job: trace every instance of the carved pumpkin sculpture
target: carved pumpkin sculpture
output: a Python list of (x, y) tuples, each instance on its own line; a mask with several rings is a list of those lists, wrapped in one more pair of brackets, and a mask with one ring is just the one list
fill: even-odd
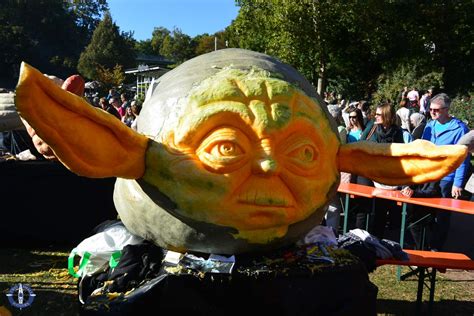
[(440, 178), (458, 165), (467, 154), (464, 146), (436, 146), (424, 141), (408, 144), (391, 144), (357, 143), (341, 146), (335, 125), (321, 100), (308, 81), (292, 68), (267, 55), (240, 49), (226, 49), (196, 57), (164, 75), (143, 108), (138, 120), (138, 134), (109, 114), (86, 103), (81, 99), (54, 86), (39, 71), (23, 63), (17, 90), (17, 107), (21, 115), (52, 148), (61, 162), (78, 174), (90, 177), (118, 177), (113, 199), (121, 219), (130, 231), (163, 247), (180, 251), (193, 251), (228, 254), (269, 249), (293, 243), (321, 221), (328, 202), (335, 193), (339, 182), (339, 171), (353, 172), (387, 184), (420, 183)]

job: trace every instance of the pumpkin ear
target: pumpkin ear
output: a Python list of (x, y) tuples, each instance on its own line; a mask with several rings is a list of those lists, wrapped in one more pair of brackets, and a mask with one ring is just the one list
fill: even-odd
[(425, 140), (417, 140), (408, 144), (381, 144), (372, 142), (364, 141), (342, 145), (338, 153), (338, 163), (340, 171), (347, 172), (363, 176), (378, 182), (390, 185), (415, 184), (436, 181), (448, 174), (458, 167), (463, 161), (467, 154), (467, 147), (460, 145), (453, 145), (437, 146)]
[(34, 128), (36, 132), (53, 150), (55, 154), (62, 163), (72, 171), (83, 176), (98, 178), (115, 176), (124, 178), (137, 179), (143, 175), (145, 167), (145, 153), (148, 143), (148, 138), (132, 130), (112, 115), (87, 103), (84, 99), (60, 88), (36, 69), (23, 62), (21, 66), (19, 81), (16, 90), (16, 106), (20, 116), (24, 119)]

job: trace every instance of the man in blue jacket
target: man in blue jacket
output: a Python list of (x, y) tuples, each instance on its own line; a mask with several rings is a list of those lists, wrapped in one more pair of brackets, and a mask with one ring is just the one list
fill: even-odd
[[(461, 121), (449, 114), (449, 109), (451, 102), (450, 98), (444, 93), (439, 93), (431, 99), (429, 111), (432, 119), (426, 126), (423, 133), (422, 139), (428, 140), (437, 145), (444, 145), (457, 144), (460, 138), (469, 131), (468, 127)], [(446, 198), (459, 198), (462, 194), (462, 190), (469, 170), (470, 154), (466, 159), (455, 171), (441, 179), (440, 183), (441, 195)], [(440, 211), (436, 217), (435, 233), (439, 240), (432, 246), (437, 249), (441, 248), (446, 238), (449, 229), (450, 211)]]

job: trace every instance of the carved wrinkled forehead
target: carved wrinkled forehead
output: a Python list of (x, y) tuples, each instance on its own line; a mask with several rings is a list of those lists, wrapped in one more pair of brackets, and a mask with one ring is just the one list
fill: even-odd
[(187, 143), (193, 138), (200, 137), (214, 126), (220, 123), (233, 124), (244, 124), (250, 126), (257, 132), (259, 137), (263, 137), (275, 130), (283, 129), (292, 121), (299, 119), (307, 120), (317, 127), (321, 124), (328, 128), (325, 116), (316, 100), (308, 97), (299, 89), (293, 85), (279, 78), (272, 77), (268, 72), (260, 69), (254, 68), (249, 71), (229, 68), (221, 71), (193, 88), (187, 101), (187, 112), (191, 114), (183, 117), (175, 131), (175, 141)]
[[(242, 49), (233, 48), (220, 50), (199, 56), (187, 61), (158, 79), (158, 83), (150, 93), (151, 97), (146, 100), (138, 119), (138, 131), (152, 139), (159, 141), (171, 130), (175, 130), (184, 116), (192, 115), (189, 111), (189, 98), (192, 91), (204, 81), (214, 76), (224, 69), (240, 70), (248, 73), (255, 69), (259, 69), (270, 74), (272, 78), (280, 79), (301, 91), (312, 100), (317, 100), (316, 103), (323, 104), (323, 102), (311, 84), (297, 71), (292, 67), (268, 55)], [(332, 131), (338, 132), (334, 122), (330, 122)], [(329, 115), (324, 106), (321, 110), (325, 115)], [(273, 89), (271, 93), (275, 94)], [(215, 93), (220, 90), (214, 90)]]

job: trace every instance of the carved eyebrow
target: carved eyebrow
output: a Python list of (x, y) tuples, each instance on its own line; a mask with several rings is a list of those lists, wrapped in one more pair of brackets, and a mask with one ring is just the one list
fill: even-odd
[[(316, 101), (309, 97), (301, 90), (289, 82), (273, 77), (262, 71), (252, 71), (248, 72), (234, 69), (226, 69), (205, 80), (191, 90), (187, 98), (188, 105), (187, 112), (196, 114), (183, 116), (175, 131), (175, 139), (177, 143), (188, 144), (193, 143), (193, 139), (203, 137), (201, 129), (210, 130), (202, 126), (209, 125), (218, 126), (207, 121), (217, 120), (223, 115), (236, 117), (229, 120), (238, 126), (240, 121), (245, 125), (254, 127), (262, 134), (275, 128), (280, 129), (287, 125), (293, 118), (303, 118), (319, 126), (321, 118), (325, 117)], [(249, 127), (251, 134), (256, 133)]]
[[(236, 127), (243, 125), (248, 129), (247, 133), (251, 139), (258, 129), (259, 137), (273, 129), (280, 129), (287, 125), (292, 119), (304, 119), (309, 121), (320, 129), (325, 120), (325, 116), (314, 100), (296, 90), (290, 100), (288, 97), (278, 98), (282, 102), (268, 103), (253, 99), (247, 104), (241, 101), (219, 100), (202, 105), (197, 108), (189, 108), (191, 112), (200, 112), (193, 115), (186, 116), (180, 122), (175, 134), (175, 140), (177, 144), (190, 144), (194, 143), (196, 138), (201, 139), (207, 131), (218, 126), (219, 122), (223, 117), (227, 116), (226, 123), (230, 122)], [(256, 112), (260, 113), (257, 120)], [(206, 124), (211, 126), (206, 128)], [(254, 129), (250, 128), (251, 125)]]
[[(251, 128), (254, 117), (248, 106), (240, 102), (223, 101), (218, 104), (209, 104), (209, 111), (204, 110), (202, 116), (192, 116), (181, 122), (175, 134), (175, 140), (176, 144), (184, 144), (191, 145), (199, 143), (202, 138), (212, 130), (222, 125), (224, 125), (237, 128), (243, 131), (251, 139), (255, 138), (255, 133)], [(225, 124), (219, 124), (223, 118), (226, 120)], [(197, 110), (202, 112), (202, 109)]]

